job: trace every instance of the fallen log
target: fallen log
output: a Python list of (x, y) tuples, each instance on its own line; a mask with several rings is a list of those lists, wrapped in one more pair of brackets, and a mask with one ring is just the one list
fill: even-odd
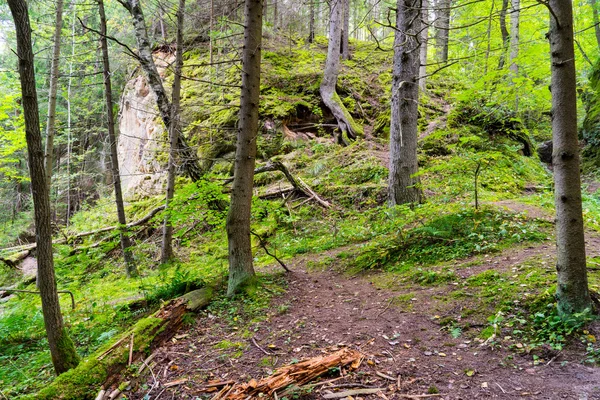
[(189, 312), (197, 311), (207, 306), (214, 297), (215, 287), (207, 287), (189, 293), (169, 302), (151, 316), (140, 320), (129, 330), (121, 335), (116, 340), (100, 349), (83, 361), (75, 368), (59, 376), (48, 386), (33, 396), (32, 399), (61, 399), (65, 400), (76, 399), (95, 399), (100, 387), (107, 391), (111, 386), (120, 381), (120, 373), (128, 366), (130, 355), (130, 341), (133, 334), (133, 349), (131, 356), (132, 362), (145, 360), (148, 354), (172, 338), (183, 323), (184, 316)]
[(23, 259), (27, 258), (30, 254), (30, 250), (24, 250), (17, 253), (12, 254), (10, 257), (6, 257), (4, 258), (0, 257), (0, 261), (6, 264), (9, 268), (19, 269), (18, 265)]
[[(110, 231), (117, 230), (119, 227), (115, 225), (98, 229), (96, 230), (79, 233), (73, 236), (66, 238), (58, 239), (53, 241), (53, 244), (63, 244), (83, 237), (90, 236)], [(165, 208), (165, 204), (160, 206), (152, 210), (142, 218), (126, 225), (128, 229), (144, 224)], [(35, 249), (37, 245), (36, 243), (30, 243), (30, 244), (0, 249), (0, 253), (9, 253), (18, 251), (21, 252), (30, 251)]]
[[(283, 173), (286, 178), (292, 185), (295, 191), (299, 192), (314, 200), (320, 205), (325, 208), (330, 208), (332, 204), (323, 199), (308, 186), (302, 179), (294, 177), (289, 171), (287, 167), (282, 163), (278, 161), (273, 161), (269, 160), (266, 164), (255, 169), (254, 174), (256, 175), (261, 173), (279, 171)], [(234, 178), (229, 178), (224, 181), (225, 184), (231, 183)]]
[(348, 348), (344, 348), (331, 354), (312, 358), (304, 360), (295, 364), (291, 364), (280, 368), (272, 375), (257, 381), (253, 379), (248, 383), (235, 385), (231, 387), (226, 387), (220, 392), (214, 396), (212, 400), (243, 400), (249, 398), (257, 398), (261, 393), (272, 397), (279, 389), (284, 389), (291, 385), (299, 386), (307, 383), (336, 367), (340, 368), (350, 364), (352, 368), (358, 368), (364, 356), (358, 351)]

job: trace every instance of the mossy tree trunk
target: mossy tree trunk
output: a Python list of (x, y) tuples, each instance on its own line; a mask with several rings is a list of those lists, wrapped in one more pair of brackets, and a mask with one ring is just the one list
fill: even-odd
[(34, 70), (34, 58), (31, 40), (31, 29), (26, 0), (8, 0), (16, 29), (18, 64), (20, 75), (27, 147), (33, 200), (38, 262), (38, 284), (41, 297), (44, 322), (53, 363), (56, 373), (60, 374), (76, 366), (79, 361), (74, 345), (64, 327), (57, 290), (53, 261), (51, 221), (49, 191), (44, 168), (44, 156), (39, 119), (39, 109), (37, 97)]
[(53, 38), (53, 48), (51, 64), (49, 89), (48, 100), (48, 110), (46, 132), (45, 161), (45, 170), (47, 183), (49, 188), (51, 187), (53, 164), (54, 143), (56, 120), (56, 108), (59, 71), (60, 51), (61, 43), (63, 4), (63, 0), (56, 0), (56, 14)]
[(231, 195), (231, 202), (227, 218), (227, 230), (229, 254), (229, 280), (227, 293), (231, 296), (246, 286), (254, 284), (255, 278), (251, 245), (250, 228), (251, 206), (253, 191), (253, 184), (259, 119), (258, 112), (260, 89), (260, 73), (262, 34), (262, 0), (245, 0), (245, 17), (244, 40), (242, 59), (242, 84), (240, 101), (239, 124), (237, 138), (234, 171), (234, 176)]
[(336, 89), (340, 66), (340, 58), (342, 23), (342, 12), (344, 0), (332, 0), (330, 8), (330, 21), (328, 49), (323, 78), (320, 87), (320, 93), (323, 101), (326, 106), (332, 113), (336, 119), (341, 133), (340, 137), (340, 142), (347, 143), (346, 137), (353, 139), (363, 135), (363, 128), (355, 122), (337, 94)]
[(103, 80), (105, 92), (106, 112), (111, 162), (111, 171), (115, 193), (115, 201), (119, 225), (120, 241), (126, 268), (126, 273), (128, 277), (132, 277), (137, 276), (138, 272), (131, 251), (131, 241), (128, 234), (126, 217), (124, 207), (119, 168), (117, 151), (117, 147), (113, 109), (111, 77), (107, 39), (106, 40), (107, 29), (105, 12), (103, 0), (98, 0), (100, 22), (101, 26), (100, 31), (100, 40), (102, 52), (103, 70)]
[(185, 4), (185, 0), (179, 0), (177, 15), (176, 53), (175, 68), (172, 93), (171, 114), (171, 124), (169, 128), (170, 144), (168, 172), (165, 207), (166, 211), (163, 224), (161, 255), (161, 262), (164, 263), (173, 257), (172, 242), (173, 228), (169, 220), (169, 215), (168, 211), (169, 205), (174, 196), (175, 180), (175, 167), (177, 152), (177, 147), (179, 132), (181, 128), (180, 109), (181, 85), (181, 78), (183, 66), (183, 37)]
[(421, 199), (421, 192), (418, 186), (419, 180), (415, 175), (418, 171), (417, 148), (417, 132), (418, 104), (419, 44), (418, 37), (421, 27), (420, 6), (414, 6), (414, 0), (397, 0), (397, 15), (394, 45), (395, 52), (393, 69), (390, 138), (390, 155), (388, 197), (388, 201), (391, 206), (407, 203), (418, 203)]
[(551, 11), (550, 22), (551, 77), (552, 107), (553, 153), (552, 158), (554, 170), (557, 248), (557, 291), (556, 295), (559, 314), (565, 316), (580, 312), (590, 308), (591, 304), (587, 278), (584, 230), (582, 213), (579, 152), (577, 126), (577, 104), (572, 5), (571, 0), (550, 0), (549, 5)]

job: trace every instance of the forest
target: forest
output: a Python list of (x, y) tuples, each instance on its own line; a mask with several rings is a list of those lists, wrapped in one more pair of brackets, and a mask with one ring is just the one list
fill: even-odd
[(600, 399), (600, 68), (600, 4), (594, 0), (0, 0), (0, 400), (9, 399), (287, 399)]

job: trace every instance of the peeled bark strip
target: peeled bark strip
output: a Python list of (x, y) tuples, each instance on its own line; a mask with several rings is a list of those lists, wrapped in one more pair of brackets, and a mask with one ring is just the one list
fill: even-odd
[(397, 11), (396, 30), (394, 44), (395, 49), (392, 82), (392, 94), (390, 140), (390, 158), (389, 171), (388, 202), (391, 206), (407, 203), (419, 203), (421, 199), (421, 191), (419, 187), (419, 179), (414, 176), (418, 171), (417, 149), (418, 89), (419, 58), (417, 34), (420, 30), (421, 22), (419, 15), (420, 10), (412, 5), (414, 0), (398, 0)]
[(549, 5), (552, 11), (550, 18), (550, 43), (552, 70), (552, 107), (553, 153), (552, 157), (554, 170), (557, 250), (557, 291), (556, 295), (559, 314), (569, 315), (591, 309), (591, 301), (588, 287), (580, 178), (580, 164), (577, 129), (577, 112), (576, 77), (573, 35), (572, 1), (568, 0), (550, 0)]
[(55, 29), (53, 37), (53, 49), (51, 65), (49, 90), (48, 109), (46, 132), (45, 163), (45, 169), (47, 184), (50, 189), (51, 183), (53, 167), (53, 159), (55, 130), (56, 114), (57, 89), (58, 85), (59, 71), (60, 51), (62, 27), (63, 0), (56, 0), (56, 10)]
[(34, 206), (34, 214), (36, 237), (38, 248), (38, 284), (41, 295), (42, 308), (49, 347), (54, 368), (57, 374), (61, 374), (76, 366), (79, 361), (74, 345), (64, 327), (57, 290), (53, 260), (51, 218), (50, 212), (49, 189), (45, 174), (43, 150), (39, 119), (39, 109), (36, 90), (34, 67), (34, 58), (31, 40), (31, 29), (26, 0), (8, 0), (16, 29), (18, 64), (21, 83), (22, 99), (31, 183)]
[(332, 113), (336, 119), (341, 133), (340, 141), (343, 143), (347, 141), (346, 137), (353, 139), (363, 135), (363, 128), (355, 122), (350, 114), (343, 104), (336, 91), (336, 87), (340, 68), (340, 57), (342, 22), (342, 16), (343, 0), (332, 0), (330, 18), (330, 28), (328, 50), (323, 78), (320, 88), (320, 93), (323, 101), (326, 106)]
[(251, 204), (253, 195), (253, 182), (257, 145), (256, 138), (258, 134), (259, 122), (258, 110), (260, 93), (261, 47), (262, 43), (262, 0), (245, 0), (245, 15), (244, 42), (242, 61), (242, 84), (240, 101), (239, 124), (237, 138), (234, 171), (234, 177), (231, 195), (231, 202), (227, 218), (226, 226), (228, 241), (229, 263), (229, 281), (227, 293), (230, 297), (248, 284), (252, 284), (255, 278), (250, 233)]
[(101, 27), (100, 41), (102, 50), (103, 74), (103, 79), (104, 83), (108, 132), (111, 162), (111, 170), (115, 194), (115, 198), (118, 220), (121, 227), (119, 231), (121, 246), (126, 267), (126, 273), (127, 277), (133, 277), (138, 275), (131, 251), (132, 244), (127, 231), (127, 225), (124, 207), (119, 168), (112, 101), (112, 93), (111, 76), (109, 60), (108, 47), (106, 36), (107, 32), (106, 19), (103, 0), (98, 0), (99, 12)]

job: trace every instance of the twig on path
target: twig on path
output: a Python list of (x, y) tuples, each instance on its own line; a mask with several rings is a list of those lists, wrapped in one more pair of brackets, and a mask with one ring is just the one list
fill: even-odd
[(390, 376), (385, 374), (378, 371), (377, 370), (376, 375), (377, 375), (381, 377), (392, 381), (396, 381), (396, 378), (394, 378)]
[(372, 388), (368, 389), (358, 389), (345, 391), (341, 392), (325, 394), (323, 396), (324, 399), (328, 399), (345, 398), (351, 396), (359, 395), (364, 394), (375, 394), (379, 392), (383, 392), (386, 388)]
[(403, 394), (399, 394), (399, 396), (403, 398), (414, 399), (419, 399), (433, 397), (440, 397), (443, 395), (441, 394), (433, 394), (415, 395)]
[(500, 388), (503, 393), (507, 393), (506, 392), (502, 387), (501, 385), (496, 382), (494, 383)]
[(377, 319), (387, 311), (391, 305), (393, 301), (393, 298), (391, 298), (388, 303), (386, 307), (374, 318)]
[(260, 350), (265, 354), (268, 355), (276, 355), (273, 353), (269, 352), (261, 347), (256, 341), (253, 336), (253, 338), (251, 338), (252, 343)]

